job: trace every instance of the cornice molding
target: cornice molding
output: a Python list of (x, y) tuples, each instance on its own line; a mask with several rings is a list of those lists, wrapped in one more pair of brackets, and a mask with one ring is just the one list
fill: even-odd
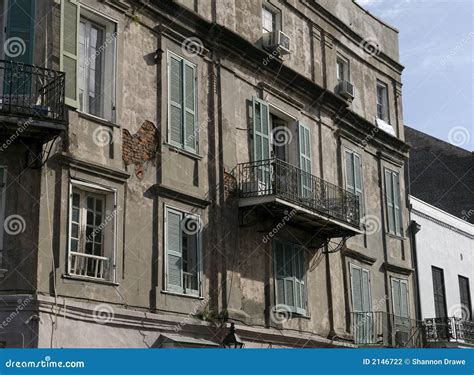
[(366, 264), (370, 265), (374, 264), (377, 259), (364, 254), (352, 249), (346, 248), (345, 248), (342, 253), (344, 255), (351, 258), (359, 261)]
[(209, 206), (212, 202), (208, 200), (198, 197), (168, 186), (158, 184), (152, 185), (152, 191), (159, 196), (167, 198), (178, 201), (182, 203), (187, 204), (198, 207), (204, 209)]
[(453, 231), (470, 239), (474, 239), (474, 235), (464, 231), (433, 217), (425, 213), (412, 208), (411, 212), (416, 215), (426, 219), (439, 225), (445, 228)]
[(384, 262), (383, 265), (384, 269), (387, 271), (393, 272), (399, 274), (400, 274), (408, 276), (414, 272), (414, 269), (400, 265), (396, 265), (392, 263), (386, 262)]

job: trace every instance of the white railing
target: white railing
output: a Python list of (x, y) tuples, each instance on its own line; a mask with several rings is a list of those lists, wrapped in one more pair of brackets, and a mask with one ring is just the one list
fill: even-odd
[(105, 275), (106, 264), (109, 260), (109, 258), (105, 257), (82, 253), (70, 251), (70, 274), (76, 276), (90, 277), (97, 279), (105, 280)]
[(190, 291), (198, 290), (197, 279), (197, 274), (193, 273), (185, 272), (183, 272), (183, 275), (184, 289)]

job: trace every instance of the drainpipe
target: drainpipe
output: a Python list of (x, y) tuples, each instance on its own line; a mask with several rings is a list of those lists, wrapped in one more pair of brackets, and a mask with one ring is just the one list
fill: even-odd
[[(410, 220), (409, 230), (410, 234), (410, 238), (412, 253), (412, 263), (414, 270), (414, 279), (415, 295), (416, 319), (420, 321), (422, 320), (421, 307), (421, 301), (420, 296), (418, 267), (417, 258), (416, 233), (417, 234), (421, 228), (420, 224), (413, 220)], [(411, 211), (412, 207), (410, 203), (409, 209), (410, 217), (411, 219)]]

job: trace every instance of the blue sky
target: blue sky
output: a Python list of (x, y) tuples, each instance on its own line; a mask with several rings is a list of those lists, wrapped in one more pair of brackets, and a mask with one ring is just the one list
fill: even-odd
[(403, 88), (404, 121), (407, 125), (469, 150), (474, 150), (474, 62), (474, 0), (355, 0), (375, 15), (399, 30), (401, 63), (406, 67), (402, 76)]

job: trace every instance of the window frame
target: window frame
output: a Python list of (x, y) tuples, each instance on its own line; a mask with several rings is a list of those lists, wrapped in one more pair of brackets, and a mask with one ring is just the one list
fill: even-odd
[[(97, 184), (75, 179), (71, 179), (69, 183), (68, 214), (68, 228), (67, 251), (67, 262), (66, 273), (67, 277), (77, 279), (83, 279), (100, 283), (108, 283), (118, 285), (117, 268), (117, 250), (118, 220), (117, 189), (107, 187)], [(104, 201), (103, 222), (107, 215), (107, 198), (109, 195), (112, 200), (111, 204), (113, 209), (111, 214), (113, 217), (111, 234), (112, 244), (107, 244), (104, 237), (102, 245), (103, 246), (104, 258), (107, 251), (110, 253), (109, 259), (110, 263), (110, 274), (108, 278), (104, 277), (103, 279), (84, 275), (71, 274), (72, 229), (73, 195), (75, 191), (79, 191), (87, 196), (89, 194), (96, 197), (99, 196), (104, 196)], [(80, 222), (80, 231), (81, 229), (82, 222)]]
[[(189, 292), (185, 289), (183, 279), (183, 288), (179, 288), (171, 285), (171, 289), (168, 280), (168, 212), (180, 215), (180, 223), (182, 223), (182, 219), (186, 217), (195, 217), (200, 223), (201, 217), (199, 214), (192, 213), (188, 211), (180, 209), (168, 204), (164, 204), (163, 227), (164, 271), (163, 286), (162, 290), (167, 293), (171, 293), (186, 296), (192, 296), (201, 298), (203, 293), (203, 272), (202, 241), (202, 234), (200, 229), (196, 234), (196, 242), (197, 250), (196, 248), (197, 262), (197, 273), (196, 271), (198, 289), (194, 290), (190, 289)], [(180, 224), (181, 237), (183, 231)], [(181, 255), (182, 253), (182, 247), (181, 249)]]
[[(402, 278), (394, 276), (390, 276), (390, 284), (392, 299), (391, 297), (392, 307), (392, 313), (394, 317), (402, 319), (401, 323), (404, 324), (403, 319), (408, 320), (410, 319), (410, 301), (409, 294), (410, 296), (409, 288), (409, 284), (407, 279)], [(400, 313), (401, 315), (402, 297), (402, 291), (401, 284), (404, 284), (406, 289), (406, 312), (407, 316), (399, 316), (395, 314), (395, 301), (394, 286), (394, 282), (399, 282)]]
[[(401, 192), (400, 173), (389, 168), (384, 168), (384, 191), (385, 205), (387, 225), (388, 233), (399, 237), (403, 237), (403, 214), (401, 204)], [(390, 188), (392, 197), (392, 201), (391, 201), (393, 212), (394, 228), (391, 228), (390, 224), (390, 220), (388, 192), (389, 186)], [(390, 180), (390, 187), (387, 179), (387, 173), (389, 173), (391, 177)], [(395, 183), (394, 176), (397, 176), (398, 185), (394, 187)], [(398, 203), (398, 207), (399, 215), (396, 214), (396, 203)]]
[[(470, 282), (469, 278), (461, 275), (458, 275), (458, 279), (460, 298), (460, 302), (461, 306), (465, 306), (468, 310), (469, 315), (468, 320), (470, 321), (474, 321), (474, 319), (472, 309), (471, 293), (470, 288)], [(463, 291), (461, 287), (461, 281), (465, 281), (467, 286), (467, 305), (464, 305), (463, 300)]]
[[(304, 246), (298, 245), (290, 242), (278, 240), (273, 240), (272, 244), (273, 266), (274, 294), (276, 305), (284, 305), (294, 314), (302, 316), (308, 316), (308, 297), (307, 268), (307, 258)], [(280, 244), (284, 247), (290, 245), (293, 253), (299, 248), (303, 255), (302, 257), (304, 276), (299, 282), (303, 282), (304, 300), (302, 297), (302, 301), (305, 308), (298, 307), (295, 305), (288, 305), (286, 302), (286, 296), (284, 296), (285, 302), (281, 302), (278, 295), (277, 279), (278, 271), (276, 248), (277, 244)], [(296, 300), (296, 267), (296, 256), (292, 255), (292, 267), (293, 289), (293, 295), (294, 303)]]
[[(377, 79), (376, 84), (376, 104), (377, 108), (376, 113), (376, 117), (381, 120), (387, 123), (388, 124), (390, 124), (390, 115), (389, 94), (388, 85), (385, 83)], [(382, 102), (381, 104), (379, 101), (379, 88), (383, 88), (385, 95), (381, 98)], [(382, 117), (379, 116), (379, 112), (380, 112), (381, 112)], [(382, 109), (379, 111), (379, 107), (380, 108)]]
[[(263, 36), (281, 31), (282, 31), (282, 12), (279, 8), (272, 4), (268, 1), (263, 1), (261, 9), (261, 17), (260, 17), (262, 25), (261, 30)], [(270, 32), (264, 28), (264, 11), (265, 11), (271, 14), (273, 18), (272, 26), (273, 30)]]
[[(372, 293), (371, 274), (370, 269), (360, 266), (352, 262), (349, 262), (349, 280), (350, 284), (351, 302), (352, 312), (356, 312), (354, 306), (354, 300), (355, 302), (354, 293), (354, 287), (352, 277), (352, 269), (360, 270), (362, 276), (364, 272), (368, 275), (368, 297), (369, 311), (359, 311), (362, 313), (372, 313)], [(361, 286), (363, 285), (363, 278), (361, 276)], [(361, 299), (363, 297), (362, 293), (361, 293)], [(361, 291), (363, 291), (361, 287)]]
[[(193, 154), (198, 155), (199, 153), (199, 138), (200, 128), (198, 125), (198, 118), (199, 114), (198, 105), (198, 99), (199, 87), (197, 63), (196, 64), (181, 56), (169, 50), (167, 52), (167, 133), (167, 142), (172, 146)], [(195, 136), (194, 145), (194, 149), (186, 145), (186, 139), (187, 137), (186, 132), (185, 115), (187, 110), (183, 104), (180, 104), (181, 116), (181, 129), (182, 139), (180, 143), (177, 142), (171, 139), (171, 108), (172, 104), (171, 95), (171, 64), (170, 62), (172, 58), (180, 62), (181, 72), (181, 76), (184, 78), (184, 68), (187, 66), (193, 69), (194, 97), (194, 138)], [(180, 87), (183, 102), (184, 104), (185, 93), (185, 79), (182, 78)]]
[[(336, 57), (336, 78), (338, 82), (344, 82), (342, 81), (351, 82), (351, 74), (350, 63), (349, 59), (339, 54)], [(343, 76), (341, 78), (339, 75), (340, 70), (339, 68), (341, 62), (343, 66), (342, 68), (342, 72)]]
[[(445, 277), (443, 268), (437, 267), (432, 265), (431, 268), (432, 281), (433, 291), (433, 298), (435, 317), (438, 318), (444, 318), (448, 317), (447, 302), (446, 288)], [(442, 304), (443, 312), (442, 311), (443, 316), (438, 316), (437, 311), (437, 304), (436, 299), (441, 293), (437, 292), (435, 288), (435, 273), (439, 273), (437, 274), (440, 275), (441, 290), (439, 291), (442, 292)]]

